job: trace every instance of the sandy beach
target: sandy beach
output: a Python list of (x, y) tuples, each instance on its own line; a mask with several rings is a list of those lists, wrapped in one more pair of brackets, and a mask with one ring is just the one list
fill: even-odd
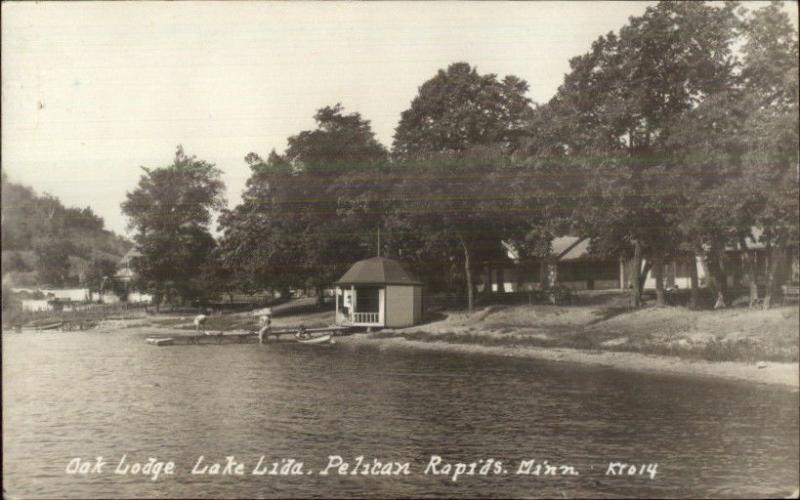
[(629, 352), (595, 351), (561, 348), (489, 346), (470, 344), (459, 344), (448, 342), (406, 340), (402, 337), (371, 339), (368, 334), (356, 334), (338, 339), (342, 344), (373, 345), (380, 349), (421, 349), (445, 352), (453, 352), (576, 363), (643, 372), (714, 377), (757, 383), (783, 385), (797, 390), (800, 374), (797, 363), (787, 363), (769, 362), (762, 365), (739, 362), (715, 362), (700, 360), (689, 360), (671, 356), (649, 355)]
[[(567, 307), (546, 305), (520, 306), (490, 306), (469, 314), (461, 312), (439, 313), (426, 323), (409, 328), (344, 335), (335, 340), (342, 345), (371, 346), (380, 349), (418, 349), (586, 364), (633, 371), (711, 377), (784, 386), (797, 390), (800, 385), (800, 374), (796, 360), (799, 332), (797, 306), (781, 307), (766, 311), (735, 308), (719, 311), (691, 311), (684, 308), (648, 308), (632, 311), (615, 307), (613, 303), (604, 304)], [(161, 336), (189, 334), (193, 329), (190, 316), (162, 314), (104, 321), (97, 326), (96, 331), (123, 332)], [(256, 330), (257, 320), (251, 313), (243, 312), (210, 317), (207, 325), (208, 331), (219, 332)], [(328, 311), (282, 314), (274, 319), (273, 326), (279, 328), (304, 325), (308, 328), (323, 327), (333, 323), (333, 313)]]

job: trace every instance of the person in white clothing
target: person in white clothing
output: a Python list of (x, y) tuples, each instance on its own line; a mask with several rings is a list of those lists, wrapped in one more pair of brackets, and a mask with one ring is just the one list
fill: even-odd
[(267, 338), (271, 329), (271, 318), (272, 312), (270, 308), (266, 308), (260, 312), (259, 317), (261, 327), (258, 332), (259, 339), (259, 343), (262, 344), (266, 335)]
[[(200, 314), (195, 317), (193, 322), (194, 322), (196, 332), (199, 332), (201, 326), (204, 326), (207, 319), (207, 316), (204, 314)], [(203, 330), (203, 333), (206, 334), (205, 330)]]

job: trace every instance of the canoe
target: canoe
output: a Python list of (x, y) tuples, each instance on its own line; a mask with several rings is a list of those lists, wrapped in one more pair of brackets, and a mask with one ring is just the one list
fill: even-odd
[(174, 345), (174, 339), (169, 337), (165, 338), (154, 338), (150, 337), (146, 339), (146, 343), (158, 346), (163, 346)]
[(49, 323), (51, 324), (35, 325), (26, 325), (26, 327), (35, 330), (51, 330), (59, 328), (62, 326), (63, 322), (59, 321), (60, 322)]
[(321, 336), (303, 339), (301, 338), (297, 338), (297, 342), (304, 344), (325, 344), (331, 342), (331, 334), (327, 334)]

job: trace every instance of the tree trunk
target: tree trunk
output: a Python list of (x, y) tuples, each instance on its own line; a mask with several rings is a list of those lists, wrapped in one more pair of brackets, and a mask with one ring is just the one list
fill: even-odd
[(659, 250), (655, 252), (653, 265), (656, 291), (656, 307), (665, 307), (664, 280), (664, 270), (663, 253)]
[(769, 272), (763, 307), (764, 310), (770, 309), (772, 297), (778, 284), (778, 275), (783, 263), (783, 249), (779, 247), (771, 247), (769, 254)]
[(539, 264), (539, 281), (540, 289), (544, 290), (549, 287), (548, 284), (548, 279), (547, 266), (544, 257)]
[(652, 262), (646, 261), (644, 265), (640, 271), (639, 278), (639, 283), (640, 295), (644, 289), (648, 274), (652, 268)]
[(465, 257), (464, 265), (466, 281), (467, 297), (467, 305), (469, 313), (473, 312), (474, 306), (473, 284), (471, 268), (470, 251), (465, 241), (461, 239), (462, 247), (464, 251), (464, 259)]
[(689, 262), (690, 282), (691, 287), (690, 296), (690, 301), (689, 305), (690, 309), (696, 309), (698, 306), (698, 293), (699, 281), (698, 276), (696, 259), (693, 254)]
[(505, 280), (504, 269), (502, 265), (497, 268), (498, 293), (504, 293), (505, 291)]
[(639, 308), (641, 305), (641, 290), (642, 286), (641, 275), (641, 262), (642, 264), (641, 246), (637, 241), (634, 245), (634, 253), (631, 264), (631, 268), (632, 274), (631, 278), (632, 286), (632, 291), (631, 304), (633, 308)]
[(487, 296), (492, 293), (492, 268), (491, 264), (487, 264), (486, 269), (486, 278), (484, 281), (484, 286), (483, 295)]
[(748, 249), (745, 238), (740, 238), (740, 243), (742, 248), (745, 253), (745, 260), (746, 260), (749, 277), (749, 307), (753, 308), (758, 300), (758, 287), (756, 277), (757, 269), (755, 257), (755, 254), (751, 254)]
[(725, 279), (724, 272), (720, 265), (720, 257), (712, 249), (711, 254), (711, 258), (706, 257), (704, 266), (706, 271), (707, 276), (711, 285), (716, 298), (713, 308), (718, 309), (727, 307), (725, 300)]

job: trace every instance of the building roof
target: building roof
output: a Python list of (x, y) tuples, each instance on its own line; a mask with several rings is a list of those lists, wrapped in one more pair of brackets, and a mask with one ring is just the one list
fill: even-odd
[[(591, 240), (588, 238), (583, 238), (571, 235), (566, 235), (553, 238), (551, 242), (551, 250), (548, 256), (558, 261), (601, 260), (605, 257), (590, 253), (590, 248)], [(760, 250), (766, 248), (766, 245), (760, 241), (763, 232), (760, 228), (753, 226), (751, 229), (751, 234), (745, 238), (746, 245), (748, 250)], [(501, 242), (509, 257), (514, 260), (519, 260), (519, 252), (511, 242)], [(743, 249), (740, 243), (736, 243), (735, 245), (726, 247), (727, 251), (738, 251)]]
[(338, 285), (419, 285), (423, 284), (399, 262), (385, 257), (375, 257), (357, 262), (334, 284)]
[(580, 238), (572, 236), (564, 236), (566, 237), (555, 238), (552, 242), (554, 253), (559, 261), (567, 261), (591, 259), (595, 259), (598, 257), (591, 254), (589, 250), (590, 240), (587, 238)]

